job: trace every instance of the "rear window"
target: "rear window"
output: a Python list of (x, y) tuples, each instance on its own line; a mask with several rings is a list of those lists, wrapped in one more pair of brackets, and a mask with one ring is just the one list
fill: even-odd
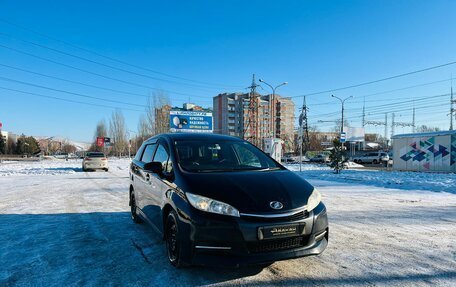
[(100, 153), (90, 152), (92, 153), (87, 153), (87, 157), (100, 158), (106, 157), (104, 153)]

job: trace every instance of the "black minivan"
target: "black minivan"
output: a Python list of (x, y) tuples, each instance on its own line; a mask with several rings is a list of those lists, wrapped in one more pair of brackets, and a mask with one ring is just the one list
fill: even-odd
[(329, 232), (325, 205), (321, 201), (321, 195), (313, 186), (299, 176), (285, 168), (249, 142), (233, 137), (212, 134), (182, 133), (158, 135), (146, 140), (140, 148), (130, 167), (130, 203), (132, 220), (137, 223), (146, 222), (162, 235), (165, 241), (169, 261), (173, 266), (194, 265), (234, 266), (269, 263), (280, 260), (318, 254), (322, 253), (327, 246)]

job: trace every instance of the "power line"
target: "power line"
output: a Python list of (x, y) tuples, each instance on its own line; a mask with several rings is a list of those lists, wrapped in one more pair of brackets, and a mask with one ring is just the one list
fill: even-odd
[(143, 105), (134, 104), (126, 102), (119, 101), (96, 97), (78, 93), (68, 91), (44, 86), (31, 83), (12, 79), (4, 77), (0, 77), (0, 80), (18, 83), (25, 85), (36, 87), (53, 91), (58, 92), (69, 94), (77, 96), (82, 97), (99, 100), (109, 102), (116, 103), (133, 106), (142, 107), (147, 107)]
[(128, 81), (112, 77), (97, 73), (87, 70), (70, 65), (56, 61), (46, 58), (14, 48), (1, 44), (0, 43), (0, 47), (10, 50), (33, 57), (38, 59), (69, 68), (90, 74), (100, 77), (130, 85), (148, 89), (160, 91), (177, 94), (186, 96), (197, 97), (202, 97), (200, 96), (191, 94), (183, 93), (167, 90), (156, 88), (138, 83)]
[(108, 88), (90, 84), (80, 82), (66, 79), (41, 73), (28, 70), (8, 65), (2, 64), (0, 62), (0, 66), (1, 66), (20, 71), (45, 77), (62, 81), (69, 82), (69, 83), (81, 85), (93, 88), (95, 88), (112, 92), (117, 92), (115, 93), (130, 95), (149, 98), (148, 97), (148, 96), (144, 94), (135, 93)]
[(12, 89), (0, 86), (0, 89), (26, 94), (35, 96), (40, 97), (52, 99), (61, 101), (75, 103), (87, 105), (107, 108), (114, 109), (126, 110), (130, 111), (143, 112), (142, 110), (138, 110), (134, 109), (117, 107), (115, 106), (111, 106), (100, 104), (77, 101), (69, 99), (65, 99), (57, 97), (51, 96), (35, 93)]
[(154, 70), (124, 61), (108, 56), (102, 54), (76, 45), (53, 37), (44, 34), (31, 29), (11, 22), (3, 19), (0, 19), (3, 22), (21, 29), (51, 40), (62, 43), (63, 44), (86, 52), (109, 60), (115, 62), (142, 70), (172, 78), (186, 81), (191, 82), (209, 85), (215, 86), (226, 87), (234, 87), (239, 88), (242, 86), (232, 85), (228, 85), (217, 83), (212, 83), (203, 81), (199, 81), (177, 76), (162, 72)]
[(44, 45), (34, 42), (17, 38), (0, 32), (0, 35), (6, 36), (14, 39), (19, 40), (25, 43), (32, 45), (52, 51), (67, 56), (71, 57), (91, 63), (95, 64), (115, 70), (134, 75), (143, 77), (154, 80), (166, 82), (174, 84), (183, 85), (200, 88), (208, 88), (204, 86), (186, 83), (182, 83), (174, 81), (150, 76), (145, 74), (139, 73), (110, 65), (79, 56), (57, 49)]
[[(415, 85), (399, 88), (385, 91), (368, 94), (359, 96), (356, 97), (361, 98), (362, 98), (375, 96), (394, 92), (401, 91), (418, 87), (420, 87), (434, 84), (451, 81), (455, 78), (450, 77), (452, 78), (446, 79), (444, 79), (431, 82), (423, 83)], [(333, 101), (329, 102), (325, 102), (313, 104), (313, 106), (323, 105), (327, 105), (333, 103)], [(373, 101), (377, 102), (384, 101), (388, 101), (391, 99), (384, 99), (382, 100), (371, 100), (368, 102), (373, 102)], [(351, 101), (351, 103), (359, 103), (362, 101)]]
[(372, 84), (389, 80), (407, 76), (423, 72), (448, 66), (456, 64), (456, 61), (446, 63), (414, 71), (396, 75), (383, 78), (376, 80), (365, 82), (358, 84), (342, 87), (323, 91), (315, 92), (307, 94), (295, 96), (292, 96), (292, 98), (299, 97), (316, 95), (338, 91), (354, 88), (358, 87)]
[[(369, 115), (373, 113), (371, 112), (378, 111), (383, 111), (388, 112), (391, 108), (405, 106), (409, 107), (409, 103), (416, 102), (420, 102), (433, 101), (434, 103), (434, 99), (444, 97), (446, 97), (450, 94), (440, 94), (438, 95), (421, 97), (410, 100), (397, 102), (388, 103), (388, 104), (369, 106), (371, 107), (366, 107), (367, 113)], [(339, 113), (337, 112), (333, 112), (329, 113), (319, 114), (314, 115), (314, 117), (325, 117), (335, 115)], [(345, 109), (348, 111), (353, 111), (360, 110), (356, 108), (352, 108), (350, 109)], [(357, 114), (360, 112), (356, 112)]]

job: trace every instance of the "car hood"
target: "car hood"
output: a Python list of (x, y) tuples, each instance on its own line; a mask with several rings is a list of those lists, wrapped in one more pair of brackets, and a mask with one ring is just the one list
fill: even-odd
[(313, 186), (293, 172), (286, 170), (279, 170), (277, 171), (259, 171), (237, 172), (211, 173), (185, 173), (182, 178), (184, 182), (184, 192), (188, 192), (207, 197), (230, 204), (242, 213), (251, 213), (258, 212), (263, 213), (278, 212), (270, 207), (270, 202), (277, 201), (282, 202), (283, 208), (279, 211), (285, 211), (301, 207), (307, 204), (308, 198), (313, 190)]

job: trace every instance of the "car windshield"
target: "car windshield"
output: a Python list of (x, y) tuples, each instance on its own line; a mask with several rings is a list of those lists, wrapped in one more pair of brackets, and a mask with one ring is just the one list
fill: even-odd
[(227, 172), (251, 170), (272, 170), (281, 169), (280, 165), (249, 143), (241, 141), (235, 141), (224, 140), (220, 141), (175, 141), (178, 158), (178, 163), (184, 170), (194, 172)]

